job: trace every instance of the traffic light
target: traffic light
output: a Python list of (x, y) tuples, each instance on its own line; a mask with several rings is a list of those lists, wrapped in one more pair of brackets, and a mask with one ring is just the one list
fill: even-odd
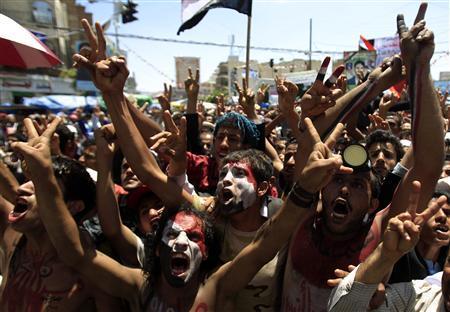
[(123, 5), (122, 14), (122, 22), (123, 24), (131, 22), (138, 20), (138, 18), (134, 16), (138, 11), (136, 10), (137, 4), (132, 2), (131, 0), (127, 0), (129, 1), (127, 3)]

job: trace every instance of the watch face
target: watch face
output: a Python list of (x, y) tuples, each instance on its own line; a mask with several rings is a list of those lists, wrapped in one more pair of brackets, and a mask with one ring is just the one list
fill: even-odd
[(350, 145), (344, 150), (343, 155), (343, 159), (346, 164), (347, 164), (351, 167), (359, 167), (365, 164), (366, 163), (368, 158), (367, 153), (364, 147), (360, 145), (355, 144), (351, 145)]

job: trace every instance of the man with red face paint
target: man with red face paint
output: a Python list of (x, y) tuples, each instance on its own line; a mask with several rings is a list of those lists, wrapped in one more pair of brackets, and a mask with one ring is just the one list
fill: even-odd
[[(246, 247), (233, 261), (224, 265), (205, 282), (205, 278), (216, 264), (215, 260), (219, 254), (212, 225), (205, 214), (185, 206), (177, 210), (166, 209), (161, 217), (156, 235), (153, 239), (147, 242), (148, 251), (144, 264), (144, 270), (125, 267), (97, 250), (90, 250), (80, 241), (80, 233), (63, 200), (63, 195), (51, 167), (49, 140), (38, 136), (26, 143), (14, 143), (14, 149), (23, 156), (33, 182), (36, 186), (36, 197), (39, 203), (39, 213), (54, 245), (63, 261), (109, 294), (128, 300), (132, 311), (189, 311), (227, 310), (231, 298), (251, 280), (261, 267), (272, 259), (295, 227), (313, 212), (314, 193), (329, 181), (330, 173), (341, 170), (342, 161), (339, 156), (333, 155), (327, 146), (321, 142), (310, 120), (306, 120), (308, 128), (315, 140), (313, 153), (289, 197), (287, 203), (261, 230), (252, 243)], [(263, 191), (258, 187), (255, 192), (262, 196)], [(255, 181), (259, 176), (255, 169)], [(135, 125), (127, 123), (132, 129)], [(236, 178), (241, 177), (237, 171)], [(237, 180), (236, 187), (241, 184)], [(237, 170), (243, 170), (238, 165)], [(342, 124), (338, 130), (342, 131)]]
[[(215, 222), (222, 238), (222, 250), (220, 258), (223, 263), (233, 260), (240, 251), (252, 242), (257, 232), (267, 219), (275, 213), (276, 206), (281, 207), (281, 200), (269, 197), (270, 181), (273, 174), (273, 167), (269, 158), (262, 152), (250, 149), (231, 153), (222, 160), (222, 167), (219, 173), (219, 181), (217, 187), (216, 209), (219, 215)], [(245, 311), (250, 311), (256, 309), (271, 310), (276, 292), (275, 276), (278, 257), (276, 256), (258, 272), (250, 283), (235, 296), (234, 303), (235, 308)]]

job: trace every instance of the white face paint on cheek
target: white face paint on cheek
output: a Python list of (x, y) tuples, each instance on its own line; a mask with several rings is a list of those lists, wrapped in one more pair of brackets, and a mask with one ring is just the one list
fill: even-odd
[(236, 202), (238, 203), (242, 202), (243, 204), (243, 208), (246, 209), (252, 205), (253, 205), (256, 200), (257, 196), (256, 195), (256, 191), (254, 185), (250, 183), (247, 177), (243, 178), (236, 178), (236, 190), (237, 188), (236, 197)]
[(185, 254), (189, 259), (189, 267), (184, 274), (184, 281), (188, 282), (194, 274), (198, 271), (203, 260), (203, 256), (200, 248), (198, 244), (194, 241), (190, 240), (187, 234), (180, 225), (170, 220), (163, 231), (162, 242), (169, 247), (171, 251), (176, 253), (180, 252)]

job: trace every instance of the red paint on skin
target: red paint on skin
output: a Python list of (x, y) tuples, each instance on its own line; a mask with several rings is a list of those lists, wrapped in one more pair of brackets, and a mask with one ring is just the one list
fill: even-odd
[(256, 192), (257, 186), (257, 184), (256, 179), (253, 173), (253, 171), (248, 163), (244, 162), (234, 162), (232, 163), (228, 163), (229, 167), (229, 171), (230, 170), (233, 168), (238, 168), (244, 170), (246, 173), (247, 178), (249, 183), (251, 183), (254, 187)]
[(24, 308), (28, 311), (39, 311), (53, 308), (57, 308), (61, 300), (68, 298), (71, 292), (73, 293), (82, 289), (83, 285), (80, 280), (75, 284), (66, 289), (61, 290), (55, 289), (49, 289), (44, 280), (53, 273), (53, 264), (56, 260), (46, 254), (40, 255), (36, 253), (31, 256), (31, 260), (20, 264), (16, 272), (10, 272), (7, 281), (2, 297), (3, 302), (8, 305), (8, 311), (17, 311)]
[(201, 303), (197, 305), (195, 312), (206, 312), (208, 311), (208, 307), (206, 303)]
[(203, 229), (203, 221), (195, 215), (186, 213), (185, 211), (180, 211), (170, 219), (181, 228), (187, 235), (189, 238), (189, 234), (196, 234), (200, 239), (195, 242), (199, 247), (204, 258), (206, 255), (206, 250), (205, 239)]

